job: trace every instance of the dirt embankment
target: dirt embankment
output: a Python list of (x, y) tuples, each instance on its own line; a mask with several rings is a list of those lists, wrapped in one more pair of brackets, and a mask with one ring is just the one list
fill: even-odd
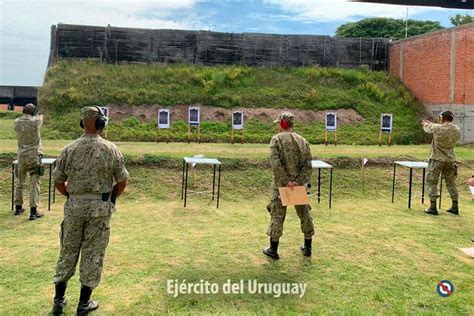
[[(244, 120), (255, 118), (263, 122), (269, 122), (277, 119), (279, 114), (286, 109), (258, 108), (241, 108), (227, 109), (216, 107), (206, 106), (198, 104), (190, 105), (179, 105), (166, 107), (158, 105), (145, 105), (133, 107), (129, 106), (120, 106), (112, 104), (107, 105), (110, 109), (110, 118), (113, 120), (121, 120), (131, 116), (135, 116), (143, 122), (157, 119), (157, 114), (159, 109), (170, 109), (170, 120), (182, 120), (187, 121), (188, 117), (188, 106), (199, 106), (201, 113), (201, 121), (216, 121), (223, 122), (230, 118), (233, 111), (243, 111), (244, 115)], [(295, 121), (304, 123), (324, 121), (326, 111), (291, 109), (287, 110), (295, 115)], [(338, 124), (342, 125), (349, 124), (363, 123), (365, 121), (363, 117), (352, 109), (340, 109), (332, 112), (337, 112)]]

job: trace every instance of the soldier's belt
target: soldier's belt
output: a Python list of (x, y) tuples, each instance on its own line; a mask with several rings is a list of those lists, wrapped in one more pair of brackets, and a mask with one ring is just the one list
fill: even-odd
[(105, 193), (101, 194), (85, 194), (75, 195), (73, 194), (69, 195), (69, 199), (84, 200), (93, 200), (108, 201), (110, 193)]

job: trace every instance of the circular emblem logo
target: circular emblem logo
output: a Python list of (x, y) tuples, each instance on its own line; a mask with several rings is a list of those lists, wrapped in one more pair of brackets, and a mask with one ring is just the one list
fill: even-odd
[(451, 295), (454, 291), (454, 287), (452, 283), (450, 281), (446, 280), (441, 280), (443, 281), (438, 282), (436, 289), (438, 293), (441, 297), (447, 297)]

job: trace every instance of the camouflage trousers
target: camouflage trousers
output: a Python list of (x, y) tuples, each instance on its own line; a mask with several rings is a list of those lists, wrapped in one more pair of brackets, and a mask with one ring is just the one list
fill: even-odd
[(437, 200), (438, 195), (438, 191), (437, 187), (440, 175), (445, 179), (446, 187), (450, 195), (452, 200), (458, 200), (458, 193), (455, 181), (457, 177), (457, 168), (454, 162), (447, 162), (434, 160), (430, 160), (428, 166), (426, 178), (426, 183), (431, 201)]
[(16, 182), (15, 195), (15, 205), (23, 205), (23, 193), (27, 177), (27, 175), (30, 175), (30, 182), (29, 205), (31, 207), (38, 207), (39, 203), (40, 192), (39, 179), (40, 175), (35, 171), (39, 165), (39, 156), (22, 156), (18, 158), (18, 164), (15, 171)]
[(97, 287), (100, 281), (102, 272), (105, 253), (109, 241), (111, 213), (115, 210), (115, 206), (111, 203), (98, 200), (77, 200), (71, 197), (66, 203), (64, 210), (64, 219), (61, 224), (60, 241), (61, 248), (53, 283), (66, 282), (74, 275), (80, 253), (80, 284), (93, 288)]
[[(271, 201), (267, 208), (270, 213), (271, 218), (267, 234), (274, 241), (278, 241), (283, 233), (283, 225), (286, 217), (287, 207), (282, 206), (281, 199), (280, 199), (278, 190), (274, 189)], [(313, 220), (310, 212), (312, 207), (309, 205), (300, 205), (295, 207), (296, 211), (301, 223), (301, 230), (304, 235), (304, 239), (311, 239), (315, 232), (314, 229)]]

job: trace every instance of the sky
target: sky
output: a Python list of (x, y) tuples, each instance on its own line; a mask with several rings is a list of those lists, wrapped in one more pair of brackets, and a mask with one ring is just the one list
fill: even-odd
[[(280, 0), (229, 1), (167, 0), (132, 1), (126, 0), (84, 0), (80, 1), (68, 0), (0, 0), (0, 85), (42, 86), (49, 55), (51, 26), (60, 23), (106, 26), (135, 27), (161, 29), (207, 30), (225, 32), (256, 32), (261, 33), (333, 35), (340, 24), (369, 17), (406, 18), (406, 7), (380, 4), (355, 3), (342, 0)], [(440, 21), (443, 26), (450, 27), (449, 17), (457, 13), (466, 14), (465, 10), (452, 10), (430, 7), (409, 7), (409, 17), (412, 19)]]

